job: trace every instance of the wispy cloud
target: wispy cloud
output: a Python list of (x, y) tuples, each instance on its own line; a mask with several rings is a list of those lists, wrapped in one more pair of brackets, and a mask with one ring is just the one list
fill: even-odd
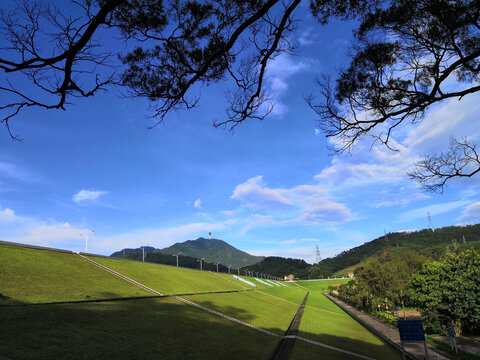
[[(266, 211), (268, 214), (257, 214), (253, 216), (253, 221), (248, 221), (247, 230), (256, 225), (261, 225), (268, 224), (275, 225), (291, 223), (300, 223), (308, 225), (319, 225), (344, 222), (349, 220), (351, 215), (350, 210), (343, 204), (337, 202), (330, 199), (328, 192), (320, 186), (314, 185), (299, 185), (292, 188), (269, 188), (264, 184), (262, 176), (256, 176), (239, 185), (237, 185), (231, 197), (233, 199), (238, 200), (248, 207), (253, 209)], [(271, 214), (276, 214), (276, 218)], [(260, 218), (263, 222), (258, 222)]]
[(14, 210), (7, 208), (3, 209), (0, 209), (0, 222), (15, 222), (21, 220), (22, 220), (22, 218), (16, 215)]
[(400, 214), (396, 219), (400, 222), (406, 222), (419, 219), (424, 218), (426, 224), (427, 215), (428, 211), (432, 216), (438, 215), (452, 211), (459, 208), (467, 205), (472, 202), (468, 200), (457, 200), (459, 201), (454, 201), (436, 204), (431, 205), (419, 208), (406, 211)]
[(193, 204), (195, 208), (201, 208), (202, 206), (202, 201), (199, 197), (197, 200), (195, 200), (194, 204)]
[(465, 207), (463, 214), (460, 216), (458, 220), (464, 223), (479, 223), (480, 221), (480, 202), (475, 202)]
[(82, 189), (72, 197), (73, 201), (77, 203), (78, 204), (86, 202), (95, 202), (101, 196), (108, 193), (105, 191), (98, 191), (88, 190)]

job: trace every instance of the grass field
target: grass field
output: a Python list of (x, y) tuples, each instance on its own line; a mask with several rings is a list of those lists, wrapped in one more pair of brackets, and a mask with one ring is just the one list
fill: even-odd
[[(23, 359), (90, 359), (103, 358), (126, 359), (136, 358), (149, 359), (204, 359), (211, 358), (252, 359), (269, 359), (279, 339), (256, 331), (187, 305), (173, 298), (152, 298), (68, 304), (49, 304), (30, 306), (0, 306), (0, 356)], [(248, 277), (241, 277), (257, 284), (257, 289), (234, 279), (232, 275), (198, 271), (159, 265), (95, 257), (91, 257), (96, 261), (116, 271), (165, 294), (181, 294), (186, 299), (280, 335), (284, 334), (309, 289), (310, 293), (298, 335), (312, 340), (381, 359), (396, 359), (400, 357), (357, 323), (323, 295), (330, 285), (349, 281), (336, 279), (328, 281), (304, 281), (297, 284), (286, 283), (287, 287), (267, 286)], [(144, 296), (148, 293), (112, 275), (75, 255), (2, 245), (0, 249), (0, 303), (7, 305), (76, 300), (105, 299)], [(349, 358), (348, 355), (297, 340), (290, 359), (320, 358), (327, 359)]]
[(125, 297), (149, 296), (153, 294), (132, 285), (90, 264), (84, 260), (72, 254), (32, 249), (6, 245), (0, 245), (0, 305), (26, 303), (37, 303), (67, 301), (102, 299)]
[(0, 355), (13, 359), (157, 359), (268, 359), (276, 345), (278, 339), (212, 315), (179, 302), (172, 298), (155, 298), (109, 302), (9, 307), (0, 308)]
[(128, 261), (96, 257), (90, 257), (95, 261), (139, 282), (166, 295), (179, 294), (189, 294), (196, 293), (220, 291), (241, 290), (246, 288), (250, 289), (255, 289), (235, 279), (230, 275), (229, 279), (219, 276), (215, 273), (182, 268), (178, 268), (164, 265)]
[(325, 281), (309, 281), (299, 282), (300, 285), (311, 289), (299, 330), (299, 336), (314, 340), (329, 345), (338, 347), (346, 350), (381, 359), (401, 359), (400, 355), (367, 330), (322, 294), (328, 291), (328, 286), (339, 283), (346, 283), (350, 279), (337, 279)]
[(249, 292), (219, 294), (197, 295), (184, 297), (189, 300), (233, 317), (251, 324), (265, 329), (280, 335), (284, 334), (297, 310), (299, 305), (288, 302), (281, 299), (271, 297), (261, 294), (257, 291)]

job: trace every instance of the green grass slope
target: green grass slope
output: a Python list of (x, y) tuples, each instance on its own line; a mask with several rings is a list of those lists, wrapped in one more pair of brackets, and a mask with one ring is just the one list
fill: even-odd
[[(315, 282), (302, 282), (305, 283), (313, 283), (305, 309), (299, 330), (299, 336), (350, 351), (379, 359), (401, 359), (400, 355), (367, 330), (322, 294), (326, 288), (320, 284), (324, 281), (317, 281)], [(304, 351), (308, 347), (304, 347)]]
[[(230, 281), (212, 272), (194, 270), (174, 267), (157, 264), (135, 262), (115, 259), (96, 257), (90, 257), (91, 259), (143, 284), (166, 295), (179, 294), (186, 294), (223, 291), (240, 290), (244, 289), (244, 284), (239, 281)], [(234, 280), (232, 276), (230, 274), (231, 280)]]
[(103, 299), (126, 297), (148, 296), (152, 294), (140, 288), (136, 287), (72, 254), (26, 248), (16, 246), (0, 245), (0, 304), (37, 303), (84, 300)]
[(179, 302), (172, 298), (153, 298), (110, 302), (44, 305), (36, 306), (0, 308), (0, 356), (12, 359), (34, 359), (38, 360), (65, 359), (114, 359), (118, 360), (143, 359), (147, 360), (192, 359), (268, 359), (276, 346), (278, 339), (253, 330)]
[(204, 306), (256, 326), (270, 331), (279, 335), (284, 334), (298, 309), (299, 305), (277, 298), (272, 297), (262, 294), (257, 291), (250, 291), (246, 292), (199, 295), (188, 296), (184, 298)]

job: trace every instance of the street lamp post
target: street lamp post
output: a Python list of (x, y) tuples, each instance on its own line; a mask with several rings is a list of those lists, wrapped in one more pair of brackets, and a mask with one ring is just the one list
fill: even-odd
[(228, 273), (231, 274), (231, 269), (232, 265), (229, 265), (228, 268)]
[(200, 262), (200, 270), (202, 270), (202, 261), (206, 258), (202, 258), (196, 261)]
[(238, 272), (238, 276), (240, 276), (240, 268), (237, 268)]
[(213, 264), (216, 265), (217, 272), (218, 274), (218, 265), (221, 263), (219, 262)]
[[(141, 246), (142, 250), (142, 262), (146, 261), (145, 260), (145, 246)], [(149, 244), (146, 245), (149, 246)]]
[(178, 258), (179, 254), (183, 253), (181, 252), (179, 252), (175, 255), (173, 254), (171, 255), (176, 257), (176, 266), (179, 267), (179, 262)]
[(90, 233), (93, 233), (94, 231), (93, 229), (86, 231), (86, 234), (80, 234), (81, 237), (85, 237), (86, 241), (86, 248), (85, 253), (88, 253), (88, 240)]

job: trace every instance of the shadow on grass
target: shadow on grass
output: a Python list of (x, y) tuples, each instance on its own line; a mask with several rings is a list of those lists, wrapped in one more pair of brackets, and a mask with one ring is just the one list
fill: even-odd
[[(279, 339), (250, 329), (184, 304), (172, 298), (156, 298), (124, 301), (107, 301), (103, 302), (28, 306), (0, 306), (0, 356), (15, 359), (218, 359), (269, 359)], [(324, 349), (298, 341), (298, 348), (307, 349), (310, 354), (323, 354), (322, 359), (349, 358), (341, 353), (322, 350)], [(356, 341), (351, 346), (361, 348), (367, 347), (376, 354), (381, 346)], [(230, 307), (231, 311), (242, 314), (242, 321), (255, 316), (246, 310)], [(330, 336), (325, 342), (340, 344), (350, 340), (342, 337)], [(282, 329), (269, 328), (271, 332), (282, 333)]]

